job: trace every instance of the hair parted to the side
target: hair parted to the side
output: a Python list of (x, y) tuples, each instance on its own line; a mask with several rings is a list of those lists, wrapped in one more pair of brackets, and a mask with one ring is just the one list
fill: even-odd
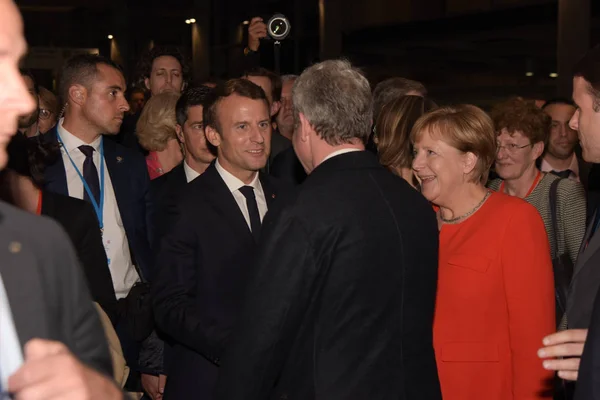
[(367, 141), (370, 134), (373, 115), (373, 104), (371, 91), (369, 83), (365, 76), (347, 60), (327, 60), (307, 68), (294, 83), (293, 92), (294, 115), (295, 127), (299, 127), (300, 121), (299, 113), (303, 114), (321, 138), (333, 146), (352, 142), (358, 139), (363, 143)]
[(145, 149), (149, 151), (161, 151), (165, 149), (169, 140), (173, 139), (177, 139), (176, 128), (176, 104), (179, 98), (178, 94), (171, 92), (166, 92), (151, 97), (145, 106), (136, 125), (136, 134), (138, 137), (140, 145)]
[(496, 137), (492, 120), (484, 110), (472, 105), (459, 105), (455, 106), (442, 107), (423, 115), (414, 125), (410, 135), (412, 144), (418, 141), (425, 132), (445, 142), (463, 153), (473, 153), (477, 158), (477, 163), (469, 179), (473, 182), (486, 183), (489, 171), (496, 158)]
[(531, 145), (542, 141), (546, 147), (549, 137), (552, 119), (547, 113), (535, 105), (534, 100), (528, 100), (518, 97), (514, 97), (498, 104), (491, 110), (491, 116), (497, 136), (504, 129), (510, 134), (520, 132), (531, 141)]
[(271, 71), (262, 67), (258, 67), (245, 72), (244, 77), (265, 77), (269, 79), (271, 84), (272, 91), (271, 95), (274, 102), (281, 101), (282, 78), (278, 75)]
[(80, 54), (72, 57), (66, 61), (62, 68), (59, 79), (58, 90), (59, 99), (62, 104), (66, 104), (69, 99), (69, 91), (70, 87), (76, 84), (82, 85), (89, 90), (98, 72), (98, 65), (106, 65), (116, 69), (122, 73), (121, 67), (108, 58), (95, 54)]
[(208, 96), (203, 111), (204, 126), (210, 126), (220, 133), (221, 129), (219, 122), (217, 113), (219, 105), (223, 99), (232, 95), (236, 95), (251, 99), (264, 101), (266, 106), (268, 107), (268, 101), (264, 90), (259, 86), (245, 79), (238, 78), (229, 80), (213, 89)]
[(201, 85), (201, 86), (189, 88), (182, 93), (176, 105), (176, 116), (178, 125), (183, 126), (188, 118), (188, 108), (201, 105), (204, 106), (209, 96), (213, 89), (209, 87)]
[(593, 108), (595, 112), (600, 112), (600, 45), (597, 45), (587, 52), (576, 64), (573, 69), (573, 76), (583, 78), (588, 84), (588, 91), (593, 97)]
[(429, 99), (419, 96), (403, 96), (395, 99), (384, 106), (376, 122), (377, 153), (380, 163), (394, 173), (396, 169), (405, 168), (410, 168), (413, 159), (412, 152), (412, 147), (410, 139), (410, 133), (415, 122), (424, 114), (436, 108), (436, 104)]

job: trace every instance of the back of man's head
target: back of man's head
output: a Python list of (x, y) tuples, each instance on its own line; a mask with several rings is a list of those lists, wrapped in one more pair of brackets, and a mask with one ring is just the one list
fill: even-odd
[(356, 138), (365, 144), (369, 136), (373, 117), (373, 102), (369, 82), (363, 74), (346, 60), (329, 60), (314, 65), (306, 69), (295, 82), (293, 90), (294, 117), (296, 127), (300, 124), (299, 114), (303, 114), (314, 130), (328, 145), (335, 146), (355, 142)]
[(373, 90), (374, 104), (374, 116), (377, 118), (384, 105), (397, 98), (409, 95), (421, 96), (423, 97), (427, 95), (427, 91), (424, 85), (420, 82), (400, 77), (393, 77), (385, 80), (377, 84)]
[(224, 99), (230, 96), (235, 95), (255, 100), (263, 100), (268, 108), (268, 101), (264, 91), (261, 87), (245, 79), (231, 79), (224, 83), (216, 86), (208, 96), (204, 107), (203, 114), (204, 125), (214, 128), (217, 132), (221, 132), (217, 113), (220, 102)]
[(69, 90), (74, 85), (80, 85), (90, 90), (98, 72), (98, 65), (105, 65), (114, 68), (119, 71), (122, 69), (114, 62), (102, 56), (93, 54), (80, 54), (72, 57), (66, 61), (61, 70), (58, 88), (58, 93), (61, 104), (67, 104), (69, 101)]

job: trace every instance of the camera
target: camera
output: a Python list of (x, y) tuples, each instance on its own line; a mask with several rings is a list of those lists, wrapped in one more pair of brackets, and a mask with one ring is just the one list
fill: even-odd
[(269, 35), (273, 40), (280, 41), (285, 39), (289, 35), (291, 28), (291, 26), (287, 18), (282, 14), (274, 14), (269, 20), (267, 24), (267, 31)]

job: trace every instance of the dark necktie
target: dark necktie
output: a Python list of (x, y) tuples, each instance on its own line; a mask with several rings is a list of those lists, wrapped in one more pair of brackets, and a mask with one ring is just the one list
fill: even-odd
[(261, 224), (260, 216), (255, 196), (254, 188), (251, 186), (244, 186), (238, 189), (244, 196), (246, 198), (246, 202), (250, 218), (250, 224), (252, 233), (254, 237), (257, 242), (259, 236)]
[[(95, 150), (92, 146), (84, 145), (80, 145), (79, 150), (86, 156), (83, 166), (83, 177), (95, 199), (97, 205), (99, 205), (100, 201), (100, 185), (98, 176), (98, 172), (93, 160), (93, 154)], [(91, 200), (84, 186), (84, 200), (85, 200), (91, 203)]]
[(561, 178), (566, 179), (570, 176), (572, 171), (568, 169), (563, 171), (558, 171), (552, 170), (551, 173)]

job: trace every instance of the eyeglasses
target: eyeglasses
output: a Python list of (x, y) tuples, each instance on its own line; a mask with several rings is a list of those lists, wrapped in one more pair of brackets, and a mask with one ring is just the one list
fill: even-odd
[(40, 107), (39, 114), (39, 118), (42, 120), (46, 120), (50, 118), (53, 113), (53, 112), (47, 109), (41, 108)]
[(510, 143), (506, 145), (503, 145), (497, 144), (497, 153), (499, 153), (501, 149), (504, 149), (507, 153), (511, 154), (515, 154), (518, 150), (528, 147), (533, 145), (532, 144), (520, 145), (514, 143)]

